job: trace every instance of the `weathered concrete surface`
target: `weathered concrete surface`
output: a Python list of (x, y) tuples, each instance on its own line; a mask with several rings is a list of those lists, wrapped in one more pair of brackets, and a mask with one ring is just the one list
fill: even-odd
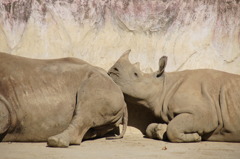
[[(0, 3), (0, 51), (23, 56), (37, 58), (54, 58), (68, 56), (78, 57), (102, 68), (108, 70), (124, 51), (128, 49), (133, 49), (129, 59), (133, 62), (139, 61), (143, 70), (150, 67), (156, 70), (158, 66), (158, 59), (163, 55), (169, 56), (167, 71), (171, 71), (198, 68), (212, 68), (240, 74), (240, 0), (100, 0), (3, 0)], [(142, 109), (138, 109), (137, 106), (129, 105), (130, 117), (130, 125), (138, 127), (141, 131), (145, 129), (143, 125), (155, 120), (151, 113)]]
[(175, 143), (170, 143), (144, 138), (142, 136), (132, 135), (128, 135), (124, 138), (119, 140), (110, 140), (100, 139), (82, 142), (81, 146), (72, 146), (66, 149), (60, 148), (52, 148), (46, 147), (46, 143), (0, 143), (0, 159), (68, 159), (114, 159), (180, 159), (239, 159), (240, 155), (240, 144), (238, 143), (207, 142), (195, 143), (183, 143), (179, 144)]

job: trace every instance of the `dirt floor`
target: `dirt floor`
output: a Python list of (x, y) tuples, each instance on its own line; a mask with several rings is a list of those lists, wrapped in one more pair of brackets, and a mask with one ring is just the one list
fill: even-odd
[(123, 139), (113, 140), (107, 140), (104, 138), (93, 140), (84, 141), (80, 146), (71, 146), (68, 148), (54, 148), (46, 147), (46, 143), (0, 143), (0, 159), (194, 159), (240, 159), (240, 143), (207, 142), (193, 143), (172, 143), (166, 142), (150, 139), (145, 138), (140, 134), (127, 134)]

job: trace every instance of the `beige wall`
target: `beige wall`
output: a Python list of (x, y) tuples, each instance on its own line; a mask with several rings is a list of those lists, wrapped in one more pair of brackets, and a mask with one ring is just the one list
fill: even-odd
[[(240, 74), (240, 0), (130, 0), (52, 0), (48, 1), (40, 0), (2, 0), (0, 3), (0, 51), (6, 52), (12, 54), (35, 58), (55, 58), (69, 56), (77, 57), (108, 70), (125, 50), (132, 49), (130, 56), (132, 62), (140, 61), (142, 71), (150, 67), (156, 70), (158, 65), (158, 59), (163, 55), (168, 55), (168, 62), (167, 71), (171, 71), (200, 68), (212, 68)], [(129, 105), (130, 121), (130, 125), (137, 127), (144, 131), (146, 123), (156, 120), (150, 112), (146, 114), (143, 108), (137, 108), (133, 105)]]

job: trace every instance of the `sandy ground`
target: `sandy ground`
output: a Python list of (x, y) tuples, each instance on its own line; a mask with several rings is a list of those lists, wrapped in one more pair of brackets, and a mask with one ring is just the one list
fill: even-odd
[(80, 145), (71, 146), (68, 148), (51, 148), (46, 146), (46, 143), (0, 143), (0, 159), (114, 159), (180, 159), (236, 159), (240, 159), (240, 143), (207, 142), (193, 143), (172, 143), (166, 142), (150, 139), (145, 138), (141, 135), (135, 135), (127, 134), (123, 139), (115, 140), (107, 140), (104, 138), (92, 140), (85, 141)]

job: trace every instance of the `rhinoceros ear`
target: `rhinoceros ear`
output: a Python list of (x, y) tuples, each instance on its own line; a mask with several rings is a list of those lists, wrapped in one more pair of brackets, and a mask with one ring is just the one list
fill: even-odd
[(149, 68), (144, 69), (144, 72), (149, 73), (153, 73), (153, 69), (151, 67), (147, 67)]
[(167, 56), (162, 56), (159, 60), (159, 70), (157, 72), (157, 77), (159, 77), (164, 73), (167, 62)]

